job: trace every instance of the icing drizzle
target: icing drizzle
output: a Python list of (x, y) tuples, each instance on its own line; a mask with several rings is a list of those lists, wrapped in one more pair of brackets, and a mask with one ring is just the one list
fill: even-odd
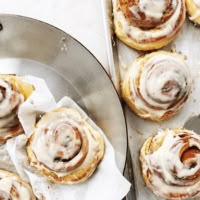
[[(143, 174), (148, 177), (148, 185), (156, 194), (165, 198), (179, 199), (183, 199), (191, 197), (200, 197), (200, 138), (197, 134), (192, 131), (186, 130), (177, 130), (163, 130), (159, 131), (157, 135), (153, 136), (149, 145), (147, 146), (144, 145), (141, 152), (141, 159), (143, 170)], [(154, 148), (159, 145), (158, 149)], [(163, 142), (159, 141), (163, 139)], [(161, 142), (161, 145), (158, 144)]]
[(144, 42), (144, 41), (148, 42), (153, 41), (171, 34), (175, 32), (174, 31), (179, 29), (181, 24), (180, 20), (180, 16), (184, 16), (181, 21), (183, 22), (185, 18), (185, 8), (183, 0), (161, 0), (157, 1), (149, 0), (142, 0), (138, 1), (130, 0), (113, 0), (114, 10), (114, 17), (115, 15), (114, 21), (117, 28), (117, 24), (121, 24), (121, 28), (124, 35), (128, 35), (132, 39), (140, 43)]
[(3, 141), (13, 136), (23, 132), (22, 128), (21, 126), (17, 115), (19, 106), (23, 103), (24, 99), (23, 95), (18, 92), (16, 88), (12, 85), (12, 82), (8, 79), (10, 78), (0, 78), (0, 141)]
[(151, 117), (160, 118), (168, 112), (176, 112), (181, 109), (189, 95), (191, 88), (191, 83), (192, 83), (188, 67), (183, 59), (177, 54), (173, 54), (165, 52), (160, 52), (158, 56), (157, 52), (147, 55), (143, 58), (138, 58), (133, 64), (130, 68), (128, 75), (130, 89), (132, 96), (130, 97), (132, 101), (134, 101), (136, 108), (142, 112), (142, 116), (147, 118)]
[(99, 159), (96, 154), (100, 151), (99, 146), (99, 138), (100, 136), (98, 132), (92, 128), (88, 121), (81, 116), (78, 111), (70, 108), (60, 108), (48, 113), (38, 122), (35, 132), (32, 136), (33, 140), (30, 147), (34, 154), (35, 158), (43, 167), (48, 169), (54, 172), (60, 177), (65, 176), (77, 170), (86, 166), (94, 159)]
[(15, 176), (6, 175), (6, 172), (5, 174), (1, 172), (0, 173), (0, 199), (7, 200), (31, 200), (36, 198), (32, 198), (32, 197), (30, 193), (30, 189), (26, 188), (26, 186), (20, 182), (19, 182)]

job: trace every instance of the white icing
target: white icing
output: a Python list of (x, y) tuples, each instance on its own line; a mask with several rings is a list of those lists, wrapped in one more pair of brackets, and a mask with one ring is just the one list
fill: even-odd
[[(12, 199), (19, 200), (31, 200), (31, 196), (29, 190), (19, 182), (14, 178), (16, 177), (9, 176), (1, 177), (1, 174), (0, 176), (0, 198), (1, 200), (1, 195), (6, 195), (6, 197), (11, 197)], [(14, 193), (10, 192), (12, 188), (14, 188), (16, 192), (17, 193)], [(3, 196), (2, 198), (4, 199)]]
[(17, 113), (18, 107), (24, 100), (24, 96), (17, 92), (18, 91), (13, 90), (11, 83), (9, 83), (9, 79), (5, 79), (5, 80), (0, 78), (0, 86), (5, 92), (4, 97), (3, 94), (0, 90), (0, 137), (3, 138), (10, 136), (9, 128), (11, 128), (19, 124), (18, 118), (17, 117)]
[(140, 15), (138, 14), (139, 10), (138, 6), (133, 6), (129, 8), (132, 13), (133, 14), (135, 18), (140, 19), (141, 19)]
[[(1, 92), (0, 100), (1, 104), (0, 102), (0, 117), (3, 117), (11, 113), (12, 111), (18, 104), (21, 100), (21, 96), (15, 91), (13, 90), (9, 84), (4, 81), (5, 80), (0, 79), (0, 86), (4, 88), (5, 88), (5, 97), (4, 99), (2, 94)], [(11, 99), (13, 100), (11, 104)], [(15, 97), (17, 98), (12, 98)]]
[[(88, 161), (90, 161), (94, 158), (99, 145), (95, 139), (96, 138), (95, 134), (99, 134), (90, 126), (86, 120), (82, 118), (80, 114), (76, 111), (72, 109), (65, 109), (65, 111), (48, 113), (48, 115), (43, 117), (38, 124), (36, 131), (35, 129), (35, 134), (34, 139), (31, 145), (31, 147), (39, 162), (43, 163), (51, 169), (61, 176), (64, 176), (72, 172), (74, 170), (68, 170), (68, 167), (76, 165), (83, 157), (83, 153), (79, 148), (78, 154), (73, 156), (74, 152), (77, 147), (81, 145), (81, 139), (75, 138), (74, 128), (78, 130), (82, 139), (86, 136), (88, 143), (88, 152), (86, 157), (84, 161), (80, 167), (87, 165)], [(61, 159), (70, 159), (69, 161), (62, 162), (56, 162), (55, 160), (58, 152), (62, 152)], [(59, 132), (57, 140), (55, 140), (55, 136), (56, 130), (61, 132)], [(48, 128), (48, 130), (45, 134), (45, 128)], [(63, 132), (63, 128), (65, 129)], [(64, 145), (67, 144), (67, 146)]]
[[(132, 93), (131, 99), (133, 100), (137, 108), (144, 111), (144, 116), (148, 117), (151, 116), (161, 117), (169, 110), (179, 110), (183, 105), (181, 102), (176, 104), (171, 108), (169, 108), (173, 103), (177, 101), (184, 96), (188, 96), (191, 88), (191, 80), (190, 73), (188, 67), (184, 61), (179, 55), (173, 54), (160, 53), (159, 56), (155, 53), (155, 54), (143, 64), (143, 58), (138, 60), (137, 62), (134, 62), (133, 66), (130, 67), (129, 77), (130, 89)], [(162, 92), (164, 87), (170, 80), (174, 84), (171, 88), (171, 90), (165, 93)], [(140, 87), (140, 93), (139, 95), (137, 89), (135, 82), (137, 78), (141, 71), (142, 71), (140, 78), (139, 89)], [(150, 104), (148, 105), (146, 104), (143, 99)], [(159, 109), (152, 108), (154, 107), (159, 107)], [(141, 93), (143, 100), (140, 96)]]
[[(141, 28), (135, 27), (129, 24), (129, 23), (126, 19), (122, 11), (118, 11), (117, 9), (119, 6), (119, 0), (113, 0), (114, 10), (114, 22), (116, 25), (116, 27), (118, 27), (117, 25), (119, 22), (122, 26), (122, 31), (124, 35), (125, 35), (129, 34), (131, 38), (139, 42), (142, 42), (143, 40), (160, 38), (160, 37), (164, 37), (173, 33), (174, 31), (175, 26), (178, 27), (177, 25), (177, 21), (181, 13), (182, 1), (183, 0), (172, 0), (172, 6), (177, 8), (176, 9), (172, 16), (165, 22), (154, 29), (145, 30)], [(152, 8), (149, 10), (145, 10), (148, 16), (153, 16), (157, 18), (159, 18), (164, 7), (164, 2), (161, 0), (157, 2), (152, 4), (153, 5), (148, 4), (149, 5), (147, 6)], [(142, 0), (143, 4), (147, 4), (147, 1), (148, 0)], [(137, 13), (135, 12), (137, 11), (132, 8), (132, 12)], [(158, 7), (156, 6), (159, 5)]]
[[(164, 12), (166, 8), (166, 4), (165, 0), (156, 0), (158, 1), (152, 0), (140, 0), (138, 5), (141, 12), (142, 11), (144, 13), (147, 18), (151, 18), (160, 19), (163, 15)], [(137, 6), (133, 6), (130, 8), (134, 15), (137, 16), (138, 11)]]
[[(186, 178), (193, 175), (200, 170), (200, 154), (196, 154), (196, 157), (192, 159), (188, 159), (188, 163), (185, 164), (180, 160), (180, 153), (183, 147), (187, 144), (190, 147), (194, 147), (200, 149), (200, 137), (192, 131), (187, 131), (188, 135), (188, 142), (184, 142), (184, 140), (178, 135), (175, 136), (173, 130), (168, 130), (162, 131), (162, 130), (155, 136), (154, 140), (156, 141), (156, 138), (162, 137), (163, 135), (167, 134), (160, 148), (151, 154), (147, 155), (141, 155), (141, 158), (143, 166), (143, 172), (146, 176), (148, 169), (153, 173), (150, 178), (150, 182), (151, 182), (150, 186), (155, 193), (160, 195), (179, 194), (184, 194), (188, 197), (192, 196), (197, 198), (200, 194), (200, 179), (198, 178), (193, 180), (189, 180)], [(191, 160), (197, 164), (194, 168), (190, 168), (188, 164)], [(163, 179), (158, 176), (155, 172), (156, 171), (162, 174)], [(182, 133), (186, 133), (185, 129)], [(175, 168), (176, 172), (173, 172)]]

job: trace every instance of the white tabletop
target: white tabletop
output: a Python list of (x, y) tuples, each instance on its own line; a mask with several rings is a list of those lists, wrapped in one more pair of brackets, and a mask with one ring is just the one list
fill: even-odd
[(90, 50), (107, 70), (108, 64), (107, 54), (106, 47), (106, 43), (104, 31), (101, 4), (101, 0), (36, 0), (2, 0), (0, 4), (0, 13), (15, 14), (34, 18), (51, 24), (63, 30), (75, 38), (79, 41)]

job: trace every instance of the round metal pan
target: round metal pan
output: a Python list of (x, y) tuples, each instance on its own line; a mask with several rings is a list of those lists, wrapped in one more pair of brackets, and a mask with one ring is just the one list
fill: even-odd
[(77, 102), (105, 133), (115, 149), (116, 155), (116, 161), (119, 169), (122, 173), (125, 165), (127, 146), (127, 136), (125, 120), (120, 101), (115, 89), (110, 79), (104, 69), (91, 53), (82, 45), (66, 33), (48, 24), (32, 19), (20, 16), (0, 14), (0, 74), (7, 73), (21, 75), (33, 75), (45, 79), (51, 91), (57, 100), (61, 99), (65, 95), (69, 96)]

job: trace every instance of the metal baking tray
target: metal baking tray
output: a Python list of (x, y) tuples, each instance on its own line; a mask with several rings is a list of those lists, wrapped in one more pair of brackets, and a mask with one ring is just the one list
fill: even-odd
[[(110, 75), (112, 80), (119, 95), (120, 97), (120, 86), (121, 82), (120, 77), (120, 69), (118, 55), (118, 41), (113, 31), (114, 30), (113, 25), (112, 3), (112, 0), (101, 0), (101, 3), (104, 22), (104, 29), (105, 35), (108, 58)], [(127, 151), (127, 158), (125, 167), (124, 176), (131, 182), (131, 186), (130, 191), (124, 199), (129, 200), (134, 200), (136, 199), (134, 183), (133, 165), (131, 155), (131, 153), (128, 144)], [(125, 105), (122, 105), (124, 110)]]
[[(147, 199), (152, 200), (156, 199), (159, 200), (163, 199), (156, 196), (146, 187), (142, 177), (139, 159), (139, 151), (146, 138), (160, 129), (169, 128), (177, 128), (183, 127), (195, 130), (199, 130), (200, 127), (196, 125), (199, 124), (200, 108), (200, 98), (199, 94), (200, 88), (200, 75), (199, 71), (200, 67), (199, 57), (200, 37), (199, 38), (200, 28), (195, 26), (186, 16), (186, 20), (182, 29), (177, 38), (173, 42), (162, 49), (169, 51), (175, 51), (183, 55), (190, 68), (193, 78), (193, 91), (189, 99), (183, 109), (177, 115), (170, 119), (161, 123), (157, 123), (142, 119), (134, 114), (125, 104), (124, 106), (124, 110), (126, 118), (128, 131), (128, 144), (130, 152), (130, 156), (127, 159), (126, 176), (132, 184), (131, 190), (127, 197), (128, 200), (134, 200), (132, 199), (142, 200)], [(137, 51), (125, 45), (124, 43), (117, 39), (113, 33), (113, 23), (112, 4), (112, 0), (102, 0), (102, 8), (104, 16), (104, 23), (105, 33), (107, 36), (107, 49), (108, 53), (111, 57), (109, 59), (114, 69), (116, 78), (118, 81), (116, 87), (121, 85), (120, 84), (128, 67), (135, 58), (145, 53), (141, 51)], [(115, 55), (117, 51), (118, 56)], [(200, 198), (194, 199), (199, 200)]]
[(114, 86), (108, 75), (101, 65), (91, 53), (81, 44), (66, 33), (48, 24), (33, 19), (20, 16), (1, 14), (0, 17), (0, 73), (3, 74), (32, 75), (43, 78), (47, 83), (51, 91), (57, 100), (61, 99), (65, 95), (69, 96), (81, 106), (86, 112), (97, 124), (104, 132), (114, 147), (116, 155), (116, 162), (120, 171), (123, 172), (126, 160), (127, 144), (127, 134), (125, 120), (123, 112), (119, 98)]

